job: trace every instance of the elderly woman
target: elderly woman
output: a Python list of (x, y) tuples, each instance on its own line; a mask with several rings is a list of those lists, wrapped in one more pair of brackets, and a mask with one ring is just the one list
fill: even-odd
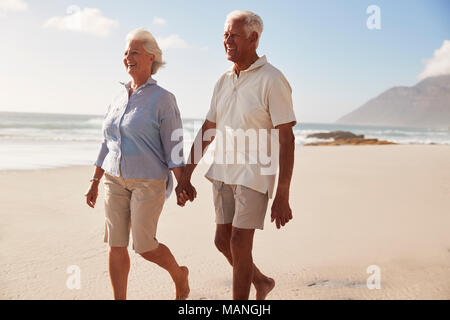
[[(188, 267), (179, 266), (168, 247), (156, 240), (157, 223), (165, 201), (172, 191), (172, 170), (178, 182), (184, 167), (182, 152), (182, 135), (178, 134), (179, 142), (172, 139), (172, 132), (183, 129), (180, 116), (174, 95), (159, 86), (152, 77), (163, 64), (161, 50), (151, 33), (143, 29), (136, 29), (128, 34), (126, 40), (127, 46), (124, 54), (123, 63), (132, 80), (128, 83), (122, 83), (123, 88), (110, 105), (104, 119), (103, 128), (104, 139), (95, 166), (95, 171), (86, 198), (87, 204), (93, 208), (97, 200), (99, 182), (104, 174), (106, 228), (104, 241), (109, 243), (109, 271), (115, 299), (126, 299), (127, 281), (130, 265), (128, 251), (129, 235), (131, 230), (134, 250), (144, 258), (167, 270), (175, 283), (176, 291), (176, 299), (186, 299), (189, 293), (188, 276)], [(183, 196), (179, 197), (178, 204), (184, 205)]]

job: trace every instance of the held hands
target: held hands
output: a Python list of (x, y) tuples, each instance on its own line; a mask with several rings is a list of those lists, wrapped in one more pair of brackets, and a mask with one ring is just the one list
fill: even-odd
[(285, 196), (281, 196), (277, 195), (274, 200), (272, 205), (271, 212), (271, 222), (275, 221), (277, 229), (280, 229), (280, 226), (284, 226), (286, 224), (293, 218), (291, 209), (289, 205), (289, 198)]
[(183, 177), (179, 182), (175, 190), (177, 197), (177, 204), (183, 208), (185, 204), (188, 200), (192, 202), (196, 197), (197, 195), (196, 189), (191, 185), (190, 179)]

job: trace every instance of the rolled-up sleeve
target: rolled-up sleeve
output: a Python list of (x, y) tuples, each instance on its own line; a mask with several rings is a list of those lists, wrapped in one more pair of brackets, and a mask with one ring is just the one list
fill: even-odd
[[(97, 157), (96, 161), (94, 163), (95, 166), (102, 167), (104, 160), (109, 151), (107, 145), (105, 134), (106, 133), (102, 132), (103, 138)], [(105, 119), (108, 114), (110, 107), (109, 105), (105, 114), (104, 119)]]
[(106, 140), (103, 140), (96, 160), (94, 164), (95, 166), (102, 167), (104, 160), (109, 151), (107, 145)]
[(168, 168), (184, 166), (183, 141), (183, 130), (181, 118), (179, 111), (174, 94), (168, 94), (164, 102), (164, 106), (162, 108), (160, 120), (160, 135), (166, 161)]

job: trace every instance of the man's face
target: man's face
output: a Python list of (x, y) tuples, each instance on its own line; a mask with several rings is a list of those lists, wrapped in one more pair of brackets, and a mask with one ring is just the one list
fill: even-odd
[(151, 67), (154, 60), (154, 56), (147, 53), (143, 46), (143, 41), (133, 40), (129, 42), (124, 54), (123, 62), (125, 66), (127, 71), (132, 77), (136, 76), (140, 76), (147, 75), (151, 71)]
[(254, 45), (254, 41), (252, 41), (252, 35), (248, 36), (245, 29), (245, 25), (244, 21), (240, 20), (232, 20), (225, 26), (224, 35), (224, 46), (227, 59), (235, 63), (243, 62), (242, 60), (249, 56), (251, 52), (255, 50)]

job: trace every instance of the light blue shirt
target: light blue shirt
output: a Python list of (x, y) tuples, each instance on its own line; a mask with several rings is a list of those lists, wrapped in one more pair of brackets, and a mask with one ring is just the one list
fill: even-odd
[(146, 83), (134, 91), (129, 99), (130, 84), (121, 83), (124, 87), (111, 103), (105, 116), (103, 124), (103, 141), (95, 165), (100, 167), (113, 176), (127, 178), (141, 178), (166, 179), (166, 198), (168, 198), (173, 188), (173, 181), (170, 169), (184, 165), (182, 123), (176, 101), (175, 96), (171, 93), (157, 85), (155, 80), (150, 77)]

